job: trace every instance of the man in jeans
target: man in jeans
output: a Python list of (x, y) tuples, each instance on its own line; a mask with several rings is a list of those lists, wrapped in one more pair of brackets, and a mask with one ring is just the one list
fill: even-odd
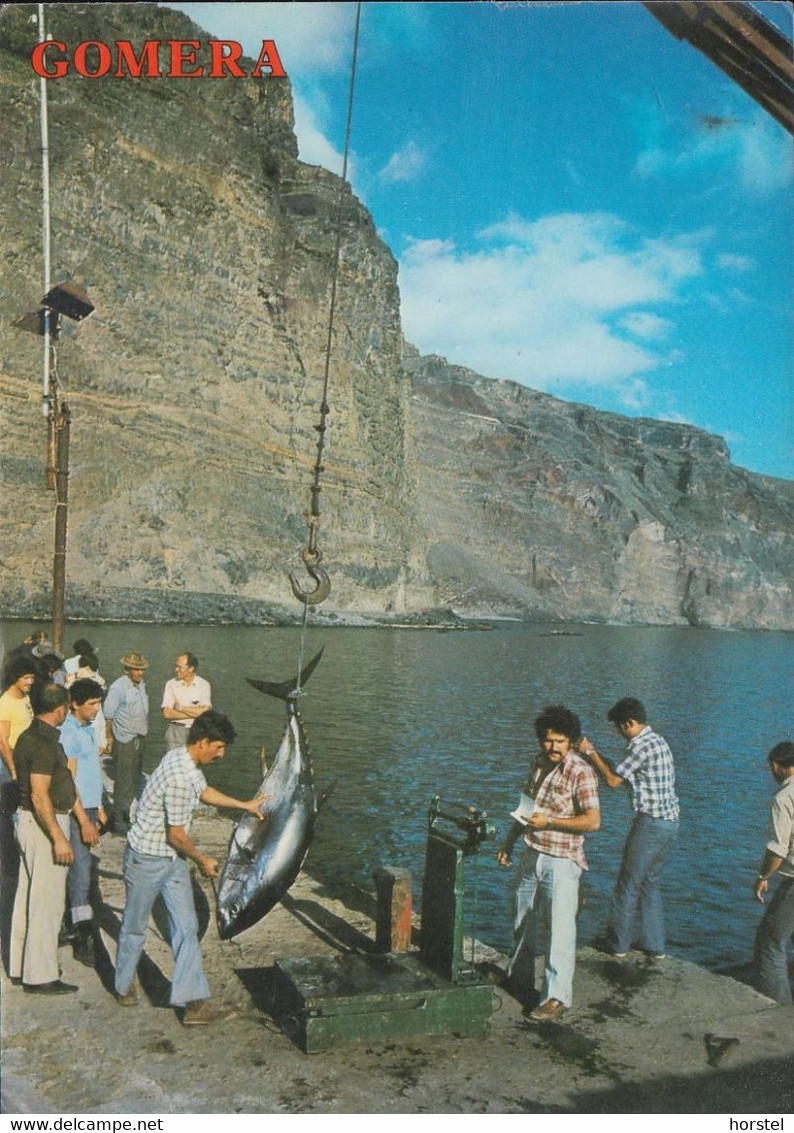
[(527, 781), (525, 793), (534, 800), (534, 808), (525, 825), (516, 820), (496, 858), (501, 865), (510, 867), (512, 847), (520, 834), (524, 834), (525, 847), (519, 867), (514, 930), (515, 945), (508, 967), (508, 980), (520, 993), (534, 994), (535, 952), (540, 934), (544, 930), (545, 972), (541, 1002), (529, 1016), (538, 1021), (555, 1021), (571, 1006), (576, 953), (576, 924), (580, 875), (587, 865), (584, 853), (584, 834), (601, 828), (597, 776), (573, 748), (580, 735), (580, 718), (562, 705), (546, 707), (534, 723), (541, 751)]
[[(87, 678), (74, 681), (68, 690), (71, 703), (71, 712), (60, 729), (60, 741), (66, 755), (69, 770), (74, 778), (77, 790), (89, 819), (98, 829), (106, 824), (107, 818), (102, 804), (103, 788), (100, 762), (93, 723), (102, 703), (102, 687), (96, 682)], [(76, 817), (73, 813), (70, 818), (70, 841), (74, 855), (67, 877), (67, 894), (70, 918), (73, 931), (73, 951), (75, 959), (89, 967), (95, 966), (95, 932), (94, 915), (90, 900), (92, 873), (92, 849), (83, 841)]]
[(782, 1005), (791, 1005), (792, 997), (788, 966), (788, 950), (794, 936), (794, 742), (784, 740), (771, 750), (768, 757), (770, 768), (779, 788), (773, 800), (770, 818), (769, 837), (755, 885), (755, 898), (764, 905), (771, 875), (777, 873), (780, 882), (758, 928), (755, 943), (755, 956), (761, 991)]
[(614, 769), (585, 736), (581, 741), (578, 749), (592, 764), (609, 788), (616, 789), (626, 785), (630, 789), (635, 817), (624, 847), (620, 870), (613, 896), (611, 927), (616, 958), (624, 960), (635, 939), (635, 927), (639, 930), (640, 949), (654, 959), (664, 959), (666, 948), (661, 878), (666, 860), (677, 839), (679, 823), (679, 805), (675, 790), (675, 771), (672, 753), (666, 741), (649, 727), (644, 705), (637, 698), (627, 697), (616, 702), (606, 715), (627, 742), (627, 753)]
[(148, 696), (144, 679), (145, 672), (149, 666), (148, 660), (139, 653), (133, 651), (125, 654), (120, 660), (125, 673), (110, 686), (103, 708), (107, 731), (107, 750), (112, 752), (112, 764), (114, 784), (111, 824), (114, 833), (124, 835), (129, 829), (131, 808), (136, 796), (142, 770), (145, 739), (148, 732)]
[(150, 913), (157, 896), (162, 896), (168, 915), (174, 959), (171, 992), (171, 1006), (184, 1009), (183, 1025), (199, 1025), (217, 1021), (224, 1016), (211, 1008), (209, 987), (204, 974), (198, 938), (198, 928), (187, 858), (196, 862), (204, 876), (215, 879), (219, 874), (219, 861), (199, 851), (189, 836), (189, 826), (198, 803), (247, 811), (260, 819), (263, 795), (245, 802), (227, 796), (208, 785), (201, 769), (224, 756), (236, 733), (227, 717), (211, 709), (197, 718), (188, 732), (186, 745), (169, 751), (147, 781), (127, 841), (124, 862), (124, 878), (127, 896), (119, 937), (115, 981), (116, 1000), (123, 1008), (137, 1004), (135, 976), (146, 935)]

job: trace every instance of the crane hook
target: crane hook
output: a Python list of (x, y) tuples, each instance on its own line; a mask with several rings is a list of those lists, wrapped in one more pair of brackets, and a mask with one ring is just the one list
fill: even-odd
[(289, 575), (293, 593), (297, 599), (307, 605), (317, 605), (321, 603), (329, 596), (331, 589), (331, 583), (327, 571), (319, 565), (322, 555), (319, 550), (313, 551), (307, 546), (301, 553), (307, 571), (315, 580), (317, 585), (313, 591), (305, 592), (294, 574)]

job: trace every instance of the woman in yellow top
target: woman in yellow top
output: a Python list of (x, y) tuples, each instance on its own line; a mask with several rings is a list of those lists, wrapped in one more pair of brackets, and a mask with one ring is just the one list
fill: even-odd
[(4, 673), (3, 685), (5, 690), (0, 697), (0, 755), (3, 765), (0, 771), (0, 782), (6, 782), (10, 779), (16, 779), (13, 752), (18, 737), (33, 721), (33, 710), (30, 703), (29, 694), (35, 678), (35, 665), (29, 658), (19, 657), (11, 660)]
[[(16, 888), (19, 866), (19, 852), (14, 830), (14, 817), (19, 798), (13, 752), (18, 738), (28, 728), (34, 717), (29, 694), (35, 678), (35, 661), (28, 657), (14, 657), (7, 665), (3, 675), (3, 692), (0, 698), (0, 913), (9, 906)], [(0, 924), (4, 948), (7, 935), (5, 924)]]

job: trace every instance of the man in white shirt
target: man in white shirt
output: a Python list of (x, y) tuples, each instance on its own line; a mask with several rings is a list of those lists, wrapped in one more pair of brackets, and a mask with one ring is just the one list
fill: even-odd
[(209, 682), (197, 674), (199, 660), (194, 654), (187, 652), (177, 656), (175, 663), (175, 677), (167, 682), (164, 691), (162, 703), (162, 716), (168, 723), (165, 736), (167, 751), (185, 745), (189, 728), (195, 719), (211, 708), (211, 687)]

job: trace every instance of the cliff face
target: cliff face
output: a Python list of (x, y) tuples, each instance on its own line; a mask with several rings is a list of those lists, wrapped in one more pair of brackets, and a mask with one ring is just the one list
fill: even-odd
[[(70, 610), (104, 616), (261, 616), (261, 603), (294, 604), (285, 573), (300, 566), (322, 388), (340, 181), (328, 172), (297, 162), (289, 80), (84, 79), (74, 74), (48, 84), (52, 197), (53, 280), (70, 279), (85, 287), (97, 308), (89, 323), (65, 325), (58, 366), (73, 413), (69, 535)], [(334, 602), (343, 608), (381, 609), (398, 595), (409, 556), (411, 530), (405, 481), (402, 348), (395, 260), (377, 237), (370, 217), (347, 189), (341, 200), (342, 258), (338, 285), (321, 543), (334, 566)], [(39, 607), (48, 589), (53, 499), (43, 490), (44, 424), (37, 412), (41, 341), (9, 325), (41, 299), (41, 205), (38, 96), (29, 61), (36, 34), (28, 4), (2, 14), (2, 171), (8, 256), (3, 267), (0, 352), (14, 446), (4, 449), (4, 597), (9, 610)], [(49, 32), (64, 42), (206, 38), (185, 16), (152, 5), (47, 6)]]
[(791, 626), (794, 567), (794, 485), (751, 474), (732, 465), (724, 441), (695, 428), (651, 420), (631, 419), (564, 402), (513, 383), (490, 381), (438, 358), (406, 358), (412, 376), (411, 435), (417, 462), (417, 512), (425, 533), (427, 562), (442, 603), (484, 613), (508, 609), (530, 617), (767, 628)]
[[(72, 413), (67, 609), (72, 616), (204, 620), (297, 616), (286, 573), (299, 568), (319, 420), (338, 210), (341, 217), (341, 257), (330, 373), (330, 413), (323, 476), (321, 543), (334, 588), (321, 612), (400, 617), (447, 605), (462, 613), (774, 627), (794, 627), (794, 508), (790, 487), (733, 468), (723, 442), (694, 429), (598, 413), (507, 383), (490, 381), (403, 349), (395, 262), (359, 201), (332, 174), (297, 161), (289, 80), (84, 79), (73, 74), (48, 84), (54, 281), (75, 281), (88, 291), (97, 311), (85, 325), (65, 324), (58, 350), (58, 367)], [(30, 67), (35, 5), (13, 5), (0, 12), (0, 165), (4, 251), (0, 282), (0, 378), (3, 390), (1, 593), (6, 614), (41, 616), (49, 610), (54, 501), (44, 484), (46, 426), (40, 412), (41, 340), (12, 326), (41, 299), (41, 177), (38, 88)], [(209, 38), (180, 14), (151, 5), (47, 5), (48, 31), (63, 42)]]

